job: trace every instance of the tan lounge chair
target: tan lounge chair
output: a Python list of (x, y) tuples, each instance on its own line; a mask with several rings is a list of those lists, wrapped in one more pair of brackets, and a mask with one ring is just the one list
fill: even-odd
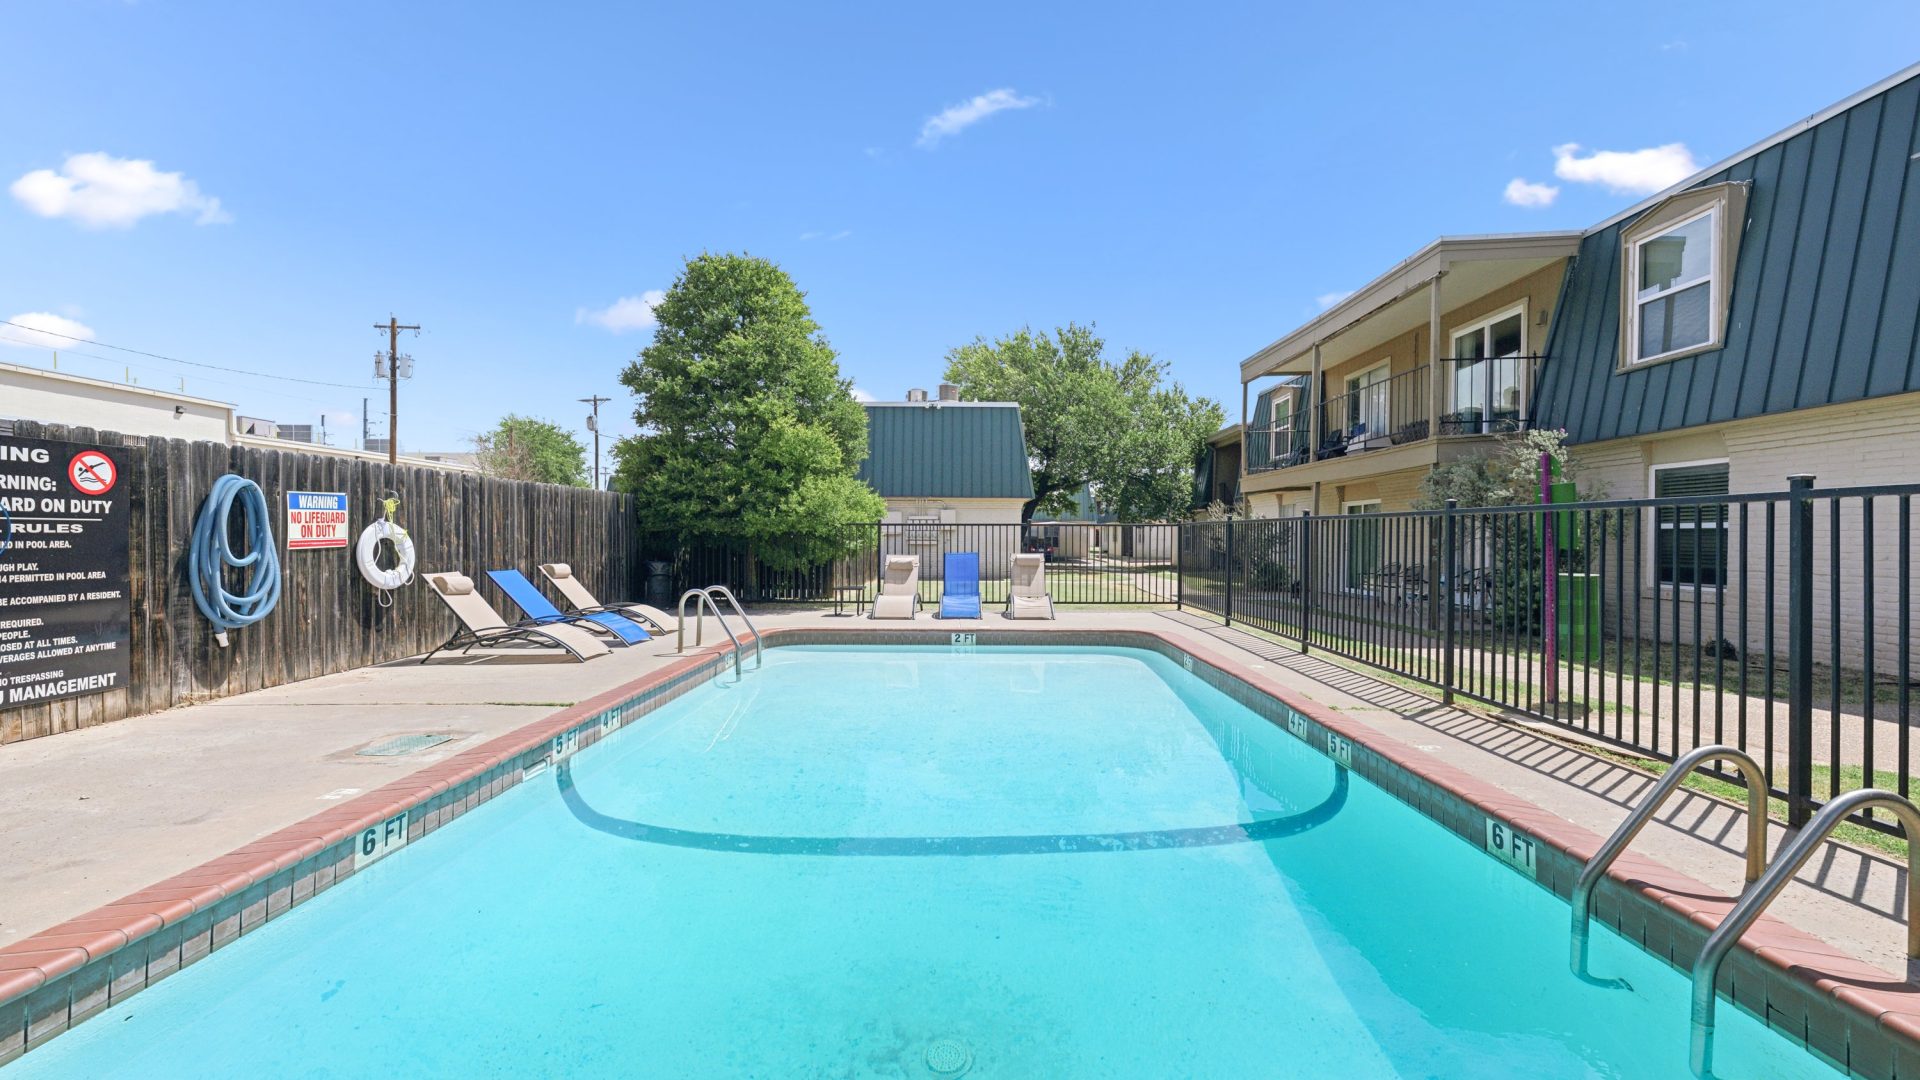
[(914, 619), (921, 601), (918, 595), (919, 573), (919, 558), (911, 555), (891, 555), (886, 558), (879, 594), (875, 598), (870, 617), (876, 619)]
[(475, 589), (474, 580), (464, 575), (449, 572), (423, 574), (431, 590), (459, 619), (461, 626), (447, 641), (427, 654), (422, 664), (443, 650), (457, 649), (463, 653), (476, 646), (488, 646), (515, 642), (557, 646), (581, 661), (607, 654), (610, 650), (589, 632), (565, 623), (530, 623), (508, 624)]
[(1045, 587), (1044, 555), (1037, 553), (1025, 553), (1013, 555), (1010, 587), (1006, 611), (1007, 618), (1055, 618), (1053, 602)]
[(539, 565), (539, 569), (561, 594), (572, 614), (585, 615), (606, 612), (624, 616), (641, 622), (655, 635), (671, 635), (677, 631), (668, 627), (669, 621), (678, 622), (662, 610), (646, 604), (635, 602), (601, 604), (573, 572), (568, 563), (548, 563)]

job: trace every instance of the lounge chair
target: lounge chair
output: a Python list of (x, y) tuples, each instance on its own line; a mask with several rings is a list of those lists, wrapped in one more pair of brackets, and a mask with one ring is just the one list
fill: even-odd
[(633, 602), (601, 604), (579, 578), (572, 574), (570, 564), (564, 563), (540, 564), (539, 570), (561, 594), (570, 614), (585, 615), (605, 612), (623, 616), (641, 623), (655, 636), (669, 635), (676, 632), (668, 628), (669, 622), (678, 622), (665, 612), (648, 604)]
[(1045, 586), (1044, 558), (1037, 554), (1018, 554), (1012, 558), (1012, 575), (1006, 611), (1007, 618), (1055, 618), (1053, 602)]
[(509, 625), (475, 589), (474, 580), (464, 575), (448, 572), (422, 575), (431, 590), (459, 619), (461, 626), (447, 641), (430, 652), (421, 662), (426, 662), (440, 651), (457, 648), (463, 653), (473, 647), (515, 643), (556, 646), (581, 661), (607, 654), (610, 650), (590, 633), (565, 623), (541, 625), (528, 623)]
[(623, 616), (607, 612), (570, 615), (561, 611), (528, 579), (517, 569), (487, 571), (489, 578), (527, 615), (530, 622), (536, 624), (570, 623), (588, 631), (610, 636), (624, 647), (648, 641), (651, 637), (641, 625)]
[(938, 614), (938, 618), (978, 618), (982, 617), (978, 552), (947, 553), (944, 558), (944, 574), (943, 591)]
[(879, 593), (874, 601), (870, 619), (913, 619), (921, 602), (918, 595), (919, 575), (919, 558), (911, 555), (889, 555), (886, 559)]

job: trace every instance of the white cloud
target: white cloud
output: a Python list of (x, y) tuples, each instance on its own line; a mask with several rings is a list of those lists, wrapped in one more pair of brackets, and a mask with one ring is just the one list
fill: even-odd
[(1615, 194), (1645, 195), (1660, 191), (1694, 174), (1699, 168), (1687, 147), (1681, 142), (1631, 151), (1595, 150), (1581, 157), (1582, 146), (1570, 143), (1553, 148), (1556, 177), (1573, 182), (1602, 184)]
[(851, 387), (851, 394), (854, 399), (859, 402), (872, 402), (878, 400), (875, 396), (855, 385)]
[(825, 239), (829, 241), (837, 241), (845, 239), (852, 235), (852, 230), (844, 229), (832, 233), (828, 233), (822, 230), (812, 230), (804, 232), (798, 237), (802, 241), (810, 241), (818, 239)]
[(1531, 182), (1517, 177), (1509, 182), (1504, 191), (1503, 198), (1510, 205), (1529, 208), (1540, 208), (1552, 205), (1559, 193), (1559, 187), (1548, 184)]
[(91, 340), (94, 336), (93, 329), (77, 321), (48, 312), (30, 312), (11, 316), (7, 321), (19, 325), (0, 325), (0, 344), (15, 346), (58, 350), (80, 344), (74, 339)]
[(27, 173), (10, 185), (12, 195), (31, 212), (47, 218), (70, 218), (87, 228), (127, 228), (148, 215), (173, 213), (194, 215), (196, 225), (223, 224), (233, 221), (218, 199), (202, 194), (195, 183), (177, 172), (160, 172), (150, 160), (116, 158), (102, 152), (69, 155), (58, 172), (45, 168)]
[(655, 325), (654, 309), (665, 299), (664, 290), (647, 290), (638, 296), (622, 297), (603, 309), (577, 308), (575, 320), (576, 324), (592, 323), (614, 333), (643, 329)]
[(1315, 302), (1321, 311), (1329, 309), (1352, 295), (1353, 291), (1339, 291), (1321, 294), (1315, 297)]
[(999, 88), (974, 97), (968, 101), (948, 108), (924, 121), (917, 145), (930, 148), (946, 137), (954, 135), (1000, 111), (1029, 108), (1040, 103), (1038, 98), (1023, 97), (1010, 88)]

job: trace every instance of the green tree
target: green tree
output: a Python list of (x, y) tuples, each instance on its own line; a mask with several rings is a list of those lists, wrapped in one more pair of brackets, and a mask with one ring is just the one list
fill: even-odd
[(589, 486), (586, 448), (567, 430), (549, 421), (509, 414), (491, 431), (474, 439), (477, 466), (485, 475), (510, 479), (582, 487)]
[(884, 501), (855, 476), (867, 449), (866, 418), (798, 287), (777, 264), (742, 254), (705, 254), (690, 260), (654, 312), (658, 322), (653, 341), (620, 376), (637, 400), (635, 419), (642, 432), (615, 445), (614, 488), (636, 495), (646, 525), (688, 541), (732, 541), (774, 568), (800, 568), (850, 553), (854, 524), (876, 521), (885, 513)]
[(1207, 398), (1190, 398), (1178, 382), (1167, 381), (1166, 366), (1145, 353), (1133, 352), (1117, 364), (1104, 359), (1104, 342), (1089, 328), (1070, 323), (1050, 336), (1024, 329), (991, 342), (981, 338), (948, 352), (945, 380), (960, 387), (963, 399), (1018, 402), (1026, 432), (1035, 497), (1023, 507), (1023, 520), (1030, 520), (1037, 511), (1068, 512), (1079, 489), (1091, 486), (1097, 506), (1126, 520), (1169, 519), (1183, 513), (1191, 494), (1192, 470), (1197, 448), (1224, 421), (1222, 408)]
[[(1420, 491), (1413, 501), (1415, 509), (1440, 509), (1451, 498), (1461, 507), (1527, 505), (1540, 503), (1540, 456), (1545, 453), (1554, 461), (1560, 480), (1579, 485), (1580, 463), (1565, 444), (1565, 430), (1535, 429), (1498, 436), (1489, 449), (1437, 467), (1422, 479)], [(1590, 501), (1604, 497), (1604, 490), (1576, 486), (1581, 500)]]

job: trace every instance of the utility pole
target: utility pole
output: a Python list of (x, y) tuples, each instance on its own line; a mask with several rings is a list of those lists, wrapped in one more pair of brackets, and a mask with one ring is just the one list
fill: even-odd
[(367, 442), (369, 435), (369, 397), (363, 397), (362, 424), (362, 435), (360, 449), (364, 451), (367, 447)]
[(400, 376), (399, 357), (397, 345), (400, 330), (410, 330), (418, 333), (421, 326), (397, 324), (397, 319), (390, 315), (388, 324), (374, 324), (375, 330), (386, 330), (389, 334), (389, 345), (386, 376), (390, 385), (390, 406), (387, 436), (389, 465), (397, 465), (397, 387)]
[(600, 434), (598, 424), (598, 406), (613, 399), (596, 395), (585, 399), (577, 399), (583, 403), (589, 403), (593, 411), (587, 422), (588, 429), (594, 434), (594, 454), (593, 473), (595, 490), (600, 490), (601, 484)]

